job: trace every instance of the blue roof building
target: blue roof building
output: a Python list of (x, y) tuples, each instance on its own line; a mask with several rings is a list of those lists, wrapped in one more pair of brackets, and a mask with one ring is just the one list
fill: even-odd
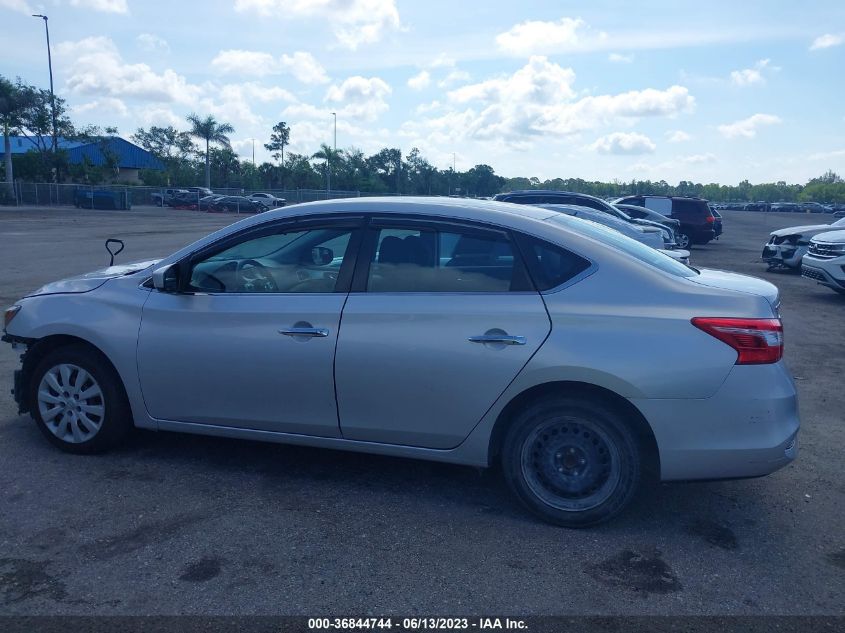
[[(104, 153), (114, 155), (117, 159), (117, 173), (114, 179), (124, 182), (140, 182), (139, 173), (140, 169), (163, 170), (164, 166), (154, 155), (140, 147), (120, 137), (107, 137), (91, 143), (85, 143), (58, 137), (57, 142), (58, 148), (67, 151), (68, 161), (72, 164), (82, 164), (85, 159), (94, 166), (102, 166), (107, 164), (107, 157)], [(37, 149), (36, 143), (32, 139), (22, 136), (10, 136), (12, 155), (21, 154)], [(52, 143), (52, 138), (44, 137), (39, 141), (49, 147)]]

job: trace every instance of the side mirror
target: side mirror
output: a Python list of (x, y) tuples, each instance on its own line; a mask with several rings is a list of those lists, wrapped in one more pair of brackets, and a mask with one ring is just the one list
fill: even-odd
[(173, 293), (178, 292), (179, 288), (179, 268), (178, 264), (174, 264), (155, 269), (152, 276), (153, 284), (156, 289), (162, 292)]

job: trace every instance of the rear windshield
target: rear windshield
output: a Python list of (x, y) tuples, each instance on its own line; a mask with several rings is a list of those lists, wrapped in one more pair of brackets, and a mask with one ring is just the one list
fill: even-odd
[(549, 222), (560, 224), (571, 230), (610, 246), (667, 273), (682, 277), (693, 277), (698, 274), (695, 270), (656, 250), (624, 235), (620, 232), (597, 223), (568, 216), (562, 214), (547, 218)]

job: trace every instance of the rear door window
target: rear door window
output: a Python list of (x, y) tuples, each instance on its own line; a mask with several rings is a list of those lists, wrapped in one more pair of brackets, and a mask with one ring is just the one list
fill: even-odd
[(375, 238), (376, 248), (369, 266), (366, 286), (367, 292), (505, 292), (530, 289), (530, 283), (510, 239), (505, 233), (455, 229), (442, 230), (436, 227), (418, 227), (411, 226), (370, 229), (377, 233)]

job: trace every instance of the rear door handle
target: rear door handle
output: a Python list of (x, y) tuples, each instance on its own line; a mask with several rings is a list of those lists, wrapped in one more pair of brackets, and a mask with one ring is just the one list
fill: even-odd
[(496, 334), (494, 335), (486, 335), (472, 336), (468, 338), (469, 341), (475, 343), (496, 343), (510, 345), (526, 345), (526, 337), (521, 336), (500, 335)]
[(292, 327), (278, 330), (279, 333), (287, 336), (298, 337), (310, 337), (314, 338), (319, 337), (328, 337), (329, 333), (329, 330), (325, 328), (305, 327)]

